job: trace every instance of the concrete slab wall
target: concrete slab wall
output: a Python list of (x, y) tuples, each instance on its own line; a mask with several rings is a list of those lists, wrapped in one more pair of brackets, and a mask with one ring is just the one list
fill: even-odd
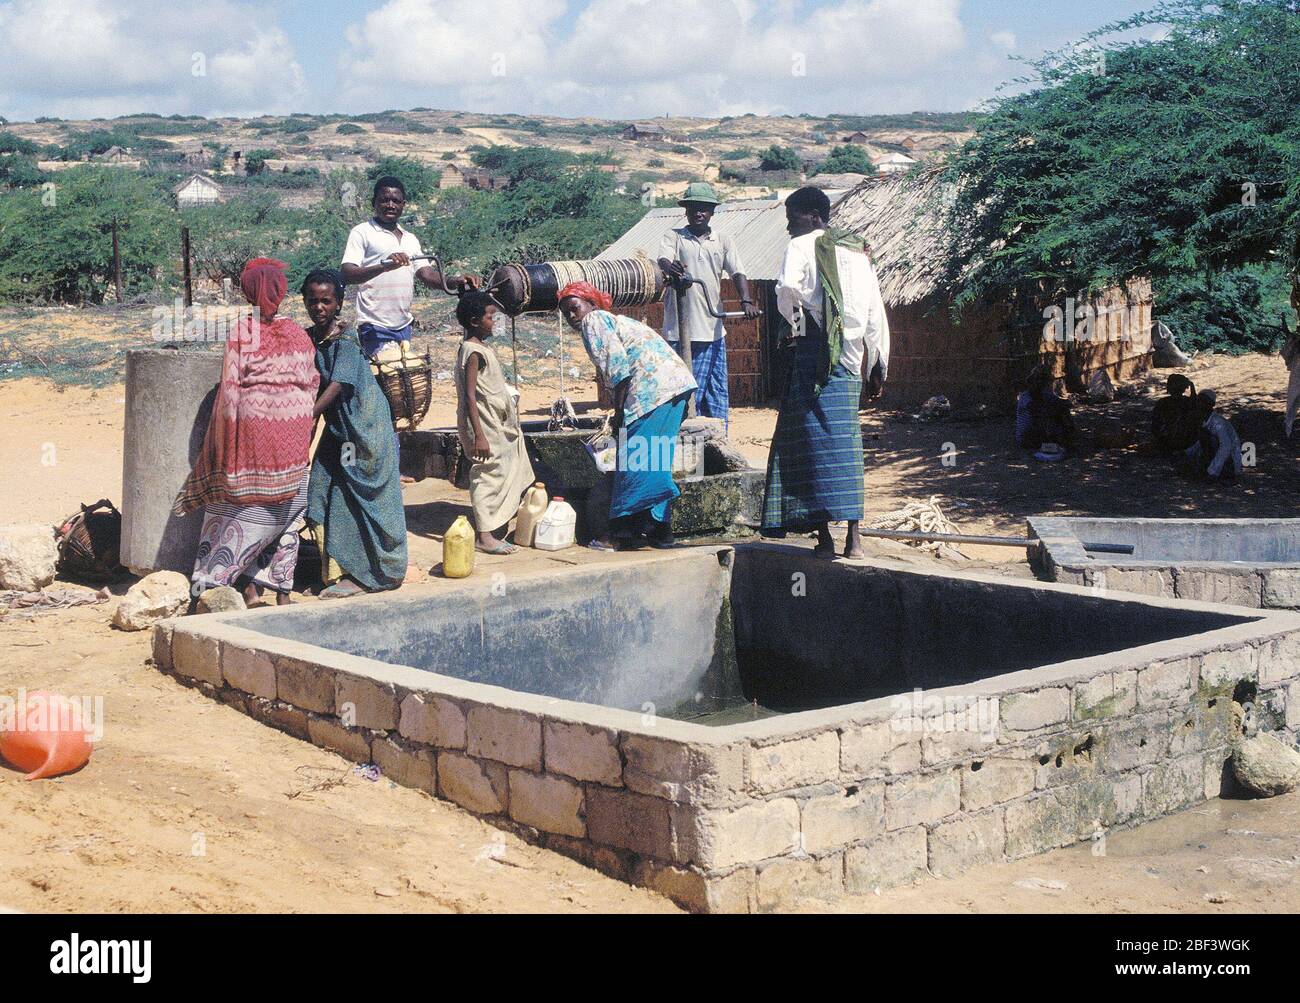
[(682, 559), (521, 578), (500, 574), (479, 579), (474, 586), (431, 598), (391, 595), (365, 600), (256, 612), (242, 621), (249, 629), (370, 659), (539, 695), (670, 716), (679, 708), (701, 714), (740, 700), (729, 607), (732, 555), (729, 550), (684, 552)]
[(159, 569), (191, 574), (204, 514), (200, 511), (180, 518), (171, 513), (173, 502), (189, 474), (207, 430), (223, 357), (220, 344), (180, 349), (144, 349), (127, 352), (122, 490), (121, 562), (135, 574), (143, 576)]
[[(1085, 585), (1099, 592), (1111, 589), (1164, 598), (1176, 598), (1260, 608), (1300, 609), (1300, 520), (1219, 519), (1215, 520), (1110, 519), (1035, 517), (1028, 520), (1030, 538), (1044, 539), (1046, 549), (1029, 553), (1036, 574), (1043, 580)], [(1090, 553), (1082, 545), (1084, 541), (1129, 544), (1136, 548), (1132, 556)]]
[[(253, 612), (171, 620), (155, 630), (153, 660), (159, 669), (266, 723), (359, 762), (374, 762), (391, 779), (452, 801), (496, 824), (624, 880), (651, 886), (693, 910), (723, 912), (778, 910), (803, 900), (828, 900), (929, 876), (950, 877), (978, 863), (1021, 858), (1184, 808), (1219, 792), (1231, 741), (1239, 729), (1233, 699), (1250, 702), (1261, 727), (1293, 738), (1300, 725), (1300, 614), (1231, 610), (1238, 623), (1123, 650), (995, 676), (962, 686), (934, 689), (716, 728), (531, 694), (336, 652), (250, 629)], [(950, 580), (1042, 597), (1096, 598), (1083, 589), (870, 564), (850, 570), (869, 577), (885, 571), (924, 593), (923, 579)], [(1159, 617), (1176, 604), (1133, 596), (1105, 600)], [(828, 565), (794, 554), (787, 568), (814, 581)], [(1211, 625), (1221, 608), (1181, 602)], [(699, 556), (668, 554), (662, 564), (691, 563)], [(810, 620), (801, 631), (814, 636), (821, 626)]]
[(1175, 607), (1155, 608), (1107, 601), (1104, 597), (1019, 588), (947, 576), (901, 575), (890, 568), (823, 562), (807, 566), (805, 549), (769, 545), (738, 550), (732, 597), (739, 660), (747, 694), (768, 708), (803, 709), (855, 702), (913, 689), (957, 685), (1011, 672), (1117, 651), (1244, 622), (1240, 616)]

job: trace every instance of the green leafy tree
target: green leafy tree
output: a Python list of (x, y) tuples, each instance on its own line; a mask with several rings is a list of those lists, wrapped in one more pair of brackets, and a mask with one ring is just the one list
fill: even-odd
[(495, 173), (507, 176), (512, 186), (530, 178), (541, 179), (552, 179), (559, 176), (563, 169), (578, 163), (578, 157), (567, 152), (543, 147), (512, 147), (500, 146), (482, 147), (471, 147), (470, 156), (473, 163)]
[(833, 148), (831, 154), (818, 166), (818, 173), (834, 174), (847, 173), (874, 174), (876, 170), (864, 148), (856, 145), (841, 145)]
[(760, 169), (765, 172), (780, 171), (792, 171), (797, 172), (801, 170), (802, 164), (796, 151), (792, 148), (772, 145), (760, 154)]
[(1290, 283), (1285, 270), (1278, 262), (1270, 265), (1249, 265), (1219, 273), (1179, 274), (1169, 276), (1156, 284), (1156, 295), (1161, 318), (1175, 333), (1182, 348), (1235, 353), (1243, 351), (1267, 352), (1277, 347), (1284, 338), (1286, 328), (1294, 328), (1294, 319), (1289, 306)]
[(244, 156), (245, 173), (251, 176), (259, 174), (264, 170), (267, 159), (276, 159), (276, 151), (267, 149), (255, 149)]
[(19, 188), (28, 187), (42, 183), (47, 177), (32, 157), (14, 153), (2, 153), (0, 157), (0, 184), (10, 188)]
[(271, 192), (259, 192), (251, 197), (234, 199), (230, 202), (190, 207), (182, 211), (183, 218), (190, 231), (191, 253), (195, 271), (214, 282), (219, 282), (224, 278), (237, 283), (246, 263), (258, 256), (283, 257), (291, 247), (294, 234), (288, 225), (289, 218), (280, 210), (277, 197)]
[(14, 191), (0, 198), (0, 299), (34, 302), (101, 303), (113, 287), (112, 231), (117, 224), (124, 291), (128, 297), (156, 292), (165, 265), (179, 261), (179, 240), (175, 214), (169, 207), (170, 193), (153, 179), (132, 172), (86, 166), (61, 172), (54, 188)]
[(26, 155), (35, 155), (39, 148), (36, 144), (9, 131), (1, 131), (0, 136), (0, 153), (14, 153)]
[[(1159, 288), (1172, 288), (1185, 317), (1198, 308), (1223, 320), (1232, 310), (1254, 310), (1250, 279), (1239, 275), (1223, 286), (1211, 278), (1277, 259), (1294, 269), (1300, 212), (1300, 8), (1297, 0), (1173, 0), (1100, 29), (1069, 50), (1032, 64), (1032, 74), (1018, 83), (1029, 90), (999, 100), (978, 124), (976, 136), (952, 160), (935, 207), (958, 237), (947, 269), (958, 306), (1030, 285), (1059, 296), (1113, 285), (1134, 276), (1151, 276)], [(1240, 315), (1235, 322), (1215, 322), (1221, 336), (1238, 344), (1251, 339)], [(1138, 31), (1153, 37), (1132, 41)]]
[(440, 172), (417, 160), (407, 157), (390, 157), (382, 160), (368, 168), (367, 176), (372, 185), (379, 178), (385, 176), (394, 176), (402, 181), (409, 201), (422, 202), (437, 189), (440, 178)]
[(229, 145), (212, 142), (206, 142), (203, 145), (212, 152), (211, 165), (211, 169), (215, 171), (220, 171), (224, 166), (226, 158), (229, 152)]
[(541, 148), (481, 147), (472, 152), (477, 164), (508, 177), (506, 190), (490, 191), (455, 189), (442, 193), (432, 209), (422, 240), (426, 247), (435, 248), (447, 260), (461, 261), (478, 270), (513, 254), (541, 260), (590, 257), (606, 246), (638, 220), (645, 209), (636, 197), (616, 194), (614, 176), (594, 168), (592, 159)]
[(129, 126), (119, 126), (112, 129), (97, 129), (72, 135), (64, 146), (62, 159), (71, 160), (87, 159), (102, 154), (114, 146), (141, 151), (162, 151), (172, 149), (172, 144), (164, 140), (142, 135)]

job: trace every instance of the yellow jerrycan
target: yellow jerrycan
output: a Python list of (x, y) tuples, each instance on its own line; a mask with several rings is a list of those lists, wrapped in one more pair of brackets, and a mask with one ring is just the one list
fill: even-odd
[(461, 515), (457, 517), (444, 535), (443, 544), (443, 575), (448, 578), (466, 578), (473, 572), (475, 561), (475, 531), (465, 516)]
[(534, 547), (535, 532), (537, 524), (545, 513), (549, 504), (544, 484), (539, 481), (526, 491), (518, 511), (514, 539), (517, 546)]

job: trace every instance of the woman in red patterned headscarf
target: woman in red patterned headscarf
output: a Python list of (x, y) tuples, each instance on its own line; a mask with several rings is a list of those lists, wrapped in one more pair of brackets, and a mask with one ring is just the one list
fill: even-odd
[(226, 345), (222, 374), (204, 444), (173, 508), (178, 516), (204, 508), (204, 518), (192, 582), (192, 595), (219, 585), (243, 586), (246, 600), (255, 602), (263, 586), (277, 592), (279, 603), (287, 604), (296, 563), (298, 534), (306, 504), (313, 411), (319, 380), (311, 338), (297, 322), (276, 314), (287, 290), (286, 265), (271, 258), (250, 260), (240, 277), (241, 290), (255, 312), (239, 321)]
[(673, 547), (670, 504), (681, 493), (672, 476), (677, 437), (689, 397), (698, 387), (690, 369), (655, 330), (632, 318), (613, 314), (611, 296), (586, 282), (573, 282), (558, 291), (557, 303), (567, 322), (582, 335), (584, 345), (602, 382), (611, 390), (615, 404), (610, 427), (619, 438), (618, 463), (613, 479), (608, 535), (594, 540), (588, 545), (599, 550), (634, 548), (646, 544), (658, 548)]

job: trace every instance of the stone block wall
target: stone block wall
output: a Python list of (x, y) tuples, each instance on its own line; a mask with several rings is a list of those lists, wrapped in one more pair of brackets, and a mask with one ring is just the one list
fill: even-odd
[(348, 656), (316, 662), (309, 647), (204, 618), (166, 622), (155, 630), (153, 659), (158, 668), (273, 727), (379, 769), (396, 782), (428, 792), (619, 879), (648, 886), (697, 912), (756, 912), (873, 891), (929, 875), (950, 878), (977, 864), (1011, 860), (1103, 836), (1109, 830), (1167, 814), (1218, 794), (1234, 728), (1233, 697), (1253, 703), (1259, 726), (1294, 736), (1300, 725), (1300, 627), (1290, 622), (1277, 630), (1231, 627), (1204, 651), (1188, 640), (1173, 643), (1168, 659), (1134, 663), (1116, 655), (990, 679), (960, 689), (909, 695), (714, 729), (496, 689)]
[(1111, 589), (1159, 598), (1219, 603), (1253, 608), (1300, 609), (1300, 568), (1239, 568), (1171, 565), (1162, 566), (1124, 567), (1104, 567), (1060, 566), (1055, 569), (1054, 581), (1102, 590)]

